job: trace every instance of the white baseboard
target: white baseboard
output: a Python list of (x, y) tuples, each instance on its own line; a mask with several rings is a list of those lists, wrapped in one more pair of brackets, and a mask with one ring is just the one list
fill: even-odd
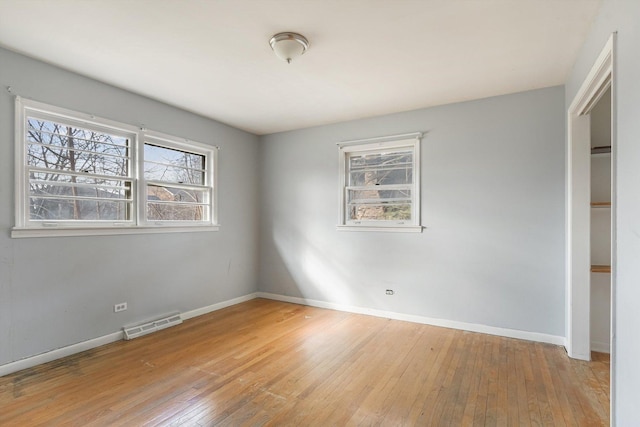
[(525, 340), (565, 346), (566, 342), (565, 337), (533, 332), (509, 329), (477, 324), (447, 320), (374, 309), (361, 307), (351, 306), (304, 298), (294, 297), (262, 292), (257, 292), (256, 297), (269, 299), (335, 310), (387, 318), (454, 329), (481, 333)]
[(251, 300), (257, 298), (256, 293), (252, 293), (243, 296), (211, 305), (193, 310), (187, 312), (181, 313), (182, 318), (185, 320), (193, 318), (202, 315), (225, 308), (234, 305)]
[[(122, 331), (118, 331), (113, 333), (64, 347), (8, 363), (0, 366), (0, 376), (7, 375), (25, 369), (88, 350), (94, 348), (121, 340), (125, 337)], [(256, 298), (256, 293), (246, 295), (197, 309), (182, 313), (182, 318), (186, 320), (243, 302)]]
[(594, 351), (604, 353), (610, 353), (610, 343), (606, 342), (607, 343), (599, 342), (593, 342), (592, 340), (591, 345), (591, 350)]
[(0, 365), (0, 376), (7, 375), (25, 369), (78, 353), (97, 347), (122, 340), (124, 335), (122, 331), (120, 331), (64, 347), (22, 359), (2, 365)]

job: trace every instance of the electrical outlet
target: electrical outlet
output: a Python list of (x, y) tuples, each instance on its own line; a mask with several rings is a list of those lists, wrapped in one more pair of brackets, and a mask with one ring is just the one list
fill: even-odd
[(394, 290), (390, 289), (387, 289), (386, 291), (386, 295), (394, 295)]
[(114, 305), (114, 312), (119, 312), (127, 310), (127, 303), (125, 302), (117, 304)]

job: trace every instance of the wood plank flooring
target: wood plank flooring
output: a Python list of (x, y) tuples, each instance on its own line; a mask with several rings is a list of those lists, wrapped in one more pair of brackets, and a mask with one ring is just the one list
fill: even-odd
[(609, 356), (596, 354), (593, 362), (570, 360), (562, 347), (265, 300), (257, 299), (186, 321), (181, 325), (135, 340), (118, 342), (0, 378), (0, 426), (261, 426), (340, 426), (344, 425), (425, 426), (599, 426), (609, 425)]

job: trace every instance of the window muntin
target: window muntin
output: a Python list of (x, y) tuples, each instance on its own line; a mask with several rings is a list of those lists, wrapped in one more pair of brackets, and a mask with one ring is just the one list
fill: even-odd
[(419, 139), (417, 133), (413, 139), (392, 139), (364, 141), (356, 143), (346, 143), (340, 146), (342, 179), (341, 190), (341, 226), (365, 228), (394, 228), (419, 227), (419, 183), (418, 179)]
[[(217, 147), (210, 146), (40, 103), (17, 97), (16, 102), (16, 225), (12, 233), (13, 237), (27, 237), (40, 235), (79, 235), (85, 230), (90, 234), (97, 234), (97, 229), (111, 228), (115, 234), (122, 234), (125, 227), (133, 231), (139, 228), (162, 228), (169, 231), (185, 230), (189, 226), (208, 226), (217, 229), (214, 183)], [(64, 234), (63, 229), (77, 230)]]

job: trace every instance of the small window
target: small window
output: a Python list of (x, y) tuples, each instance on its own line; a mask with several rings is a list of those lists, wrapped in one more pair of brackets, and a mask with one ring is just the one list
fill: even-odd
[(32, 237), (52, 235), (117, 234), (154, 231), (184, 231), (188, 228), (207, 226), (217, 230), (214, 181), (216, 147), (193, 142), (33, 101), (16, 98), (16, 225), (12, 232), (12, 237)]
[(339, 228), (363, 230), (368, 229), (384, 231), (420, 231), (419, 194), (419, 133), (406, 136), (375, 139), (340, 144), (341, 178), (341, 222)]
[(158, 223), (210, 223), (211, 214), (210, 210), (212, 197), (211, 175), (212, 169), (211, 161), (212, 155), (208, 154), (206, 150), (197, 150), (193, 147), (181, 147), (177, 142), (148, 137), (144, 144), (144, 175), (146, 199), (146, 220)]

